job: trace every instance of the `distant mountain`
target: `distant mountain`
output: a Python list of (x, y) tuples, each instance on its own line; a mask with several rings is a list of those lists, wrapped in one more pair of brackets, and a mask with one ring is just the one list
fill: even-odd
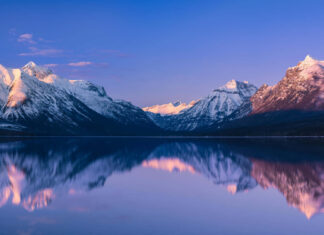
[[(308, 56), (295, 67), (288, 68), (286, 75), (279, 83), (273, 86), (263, 85), (250, 99), (251, 112), (246, 115), (241, 115), (240, 119), (233, 120), (230, 116), (224, 122), (215, 124), (211, 129), (206, 129), (201, 133), (209, 135), (279, 135), (316, 135), (324, 135), (324, 61), (318, 61)], [(246, 108), (244, 105), (237, 110), (237, 112)]]
[(187, 104), (180, 101), (178, 101), (171, 103), (159, 105), (156, 105), (148, 107), (144, 107), (143, 109), (144, 111), (159, 114), (164, 115), (168, 115), (177, 114), (184, 110), (192, 107), (197, 101), (194, 100)]
[[(248, 102), (250, 97), (257, 91), (257, 87), (247, 82), (242, 82), (231, 80), (223, 86), (214, 90), (206, 97), (199, 100), (190, 108), (186, 109), (175, 115), (166, 115), (162, 116), (157, 114), (150, 114), (151, 117), (158, 126), (167, 130), (178, 131), (192, 131), (201, 128), (207, 128), (216, 122), (220, 122), (235, 112), (243, 103)], [(252, 110), (246, 110), (247, 113)]]
[(82, 80), (69, 80), (60, 78), (50, 70), (31, 62), (20, 69), (10, 69), (0, 66), (0, 100), (1, 110), (0, 117), (7, 121), (24, 126), (31, 134), (58, 135), (74, 134), (97, 135), (120, 135), (135, 134), (139, 131), (144, 134), (147, 133), (153, 133), (159, 129), (141, 109), (128, 102), (120, 100), (114, 100), (107, 95), (104, 88)]

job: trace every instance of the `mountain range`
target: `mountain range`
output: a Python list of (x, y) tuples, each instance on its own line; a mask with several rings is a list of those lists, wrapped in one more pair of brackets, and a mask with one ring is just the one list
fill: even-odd
[(259, 89), (251, 83), (233, 80), (214, 90), (205, 97), (188, 103), (177, 102), (142, 108), (137, 107), (129, 102), (111, 98), (103, 87), (84, 80), (70, 80), (62, 78), (55, 74), (49, 69), (30, 62), (21, 68), (10, 69), (0, 65), (0, 135), (102, 135), (106, 136), (145, 135), (256, 135), (324, 135), (324, 61), (319, 61), (308, 56), (295, 67), (288, 68), (285, 77), (275, 86), (262, 85)]

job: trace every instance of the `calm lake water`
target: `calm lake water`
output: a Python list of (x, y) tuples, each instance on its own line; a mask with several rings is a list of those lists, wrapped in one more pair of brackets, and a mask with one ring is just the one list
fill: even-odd
[(37, 138), (32, 139), (0, 139), (0, 234), (250, 234), (324, 234), (324, 141), (320, 139), (165, 139), (86, 138)]

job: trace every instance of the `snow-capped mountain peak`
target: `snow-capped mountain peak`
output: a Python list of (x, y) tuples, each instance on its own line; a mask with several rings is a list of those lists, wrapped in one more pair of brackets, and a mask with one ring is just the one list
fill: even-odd
[(224, 85), (214, 90), (209, 95), (209, 97), (213, 97), (220, 92), (225, 93), (239, 93), (243, 96), (245, 97), (249, 97), (253, 95), (255, 92), (257, 88), (254, 85), (250, 84), (246, 81), (243, 82), (235, 80), (230, 80)]
[(300, 62), (300, 65), (307, 66), (311, 66), (319, 62), (319, 61), (313, 58), (309, 55), (307, 55), (304, 60)]
[(35, 62), (31, 61), (29, 62), (24, 66), (22, 67), (27, 67), (32, 68), (37, 66)]
[(320, 77), (324, 78), (324, 61), (321, 61), (314, 59), (308, 55), (307, 54), (306, 58), (295, 67), (289, 69), (297, 69), (301, 71), (299, 77), (305, 79), (310, 79), (314, 76)]
[(49, 75), (53, 73), (51, 69), (40, 66), (39, 66), (35, 63), (31, 61), (32, 62), (27, 63), (26, 65), (22, 67), (22, 70), (30, 76), (33, 76), (41, 80), (48, 76)]
[[(166, 129), (180, 131), (191, 131), (200, 128), (209, 126), (224, 119), (235, 112), (244, 102), (248, 102), (249, 98), (257, 91), (257, 87), (247, 82), (243, 82), (232, 80), (220, 87), (212, 91), (208, 96), (197, 101), (193, 106), (178, 113), (177, 115), (161, 117), (162, 116), (151, 115), (151, 117), (155, 122), (159, 126)], [(249, 108), (246, 112), (250, 112)]]
[(229, 89), (234, 89), (232, 90), (237, 89), (237, 81), (235, 80), (231, 80), (225, 84), (226, 85), (222, 87)]
[(324, 61), (320, 61), (312, 58), (311, 56), (307, 55), (305, 59), (294, 67), (288, 68), (285, 77), (280, 82), (273, 86), (269, 87), (261, 87), (255, 95), (251, 98), (253, 109), (252, 114), (286, 110), (304, 110), (308, 111), (315, 110), (324, 110)]
[(144, 132), (158, 129), (144, 111), (128, 102), (114, 100), (108, 96), (104, 88), (87, 81), (79, 80), (70, 80), (59, 77), (49, 69), (38, 65), (33, 62), (30, 62), (21, 68), (15, 69), (8, 69), (0, 65), (0, 119), (19, 124), (31, 129), (36, 132), (57, 133), (63, 134), (68, 133), (109, 133), (127, 130), (130, 133), (142, 129)]

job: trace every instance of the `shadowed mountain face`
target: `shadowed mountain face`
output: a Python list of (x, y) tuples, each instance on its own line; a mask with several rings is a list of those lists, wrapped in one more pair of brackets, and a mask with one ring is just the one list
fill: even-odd
[(102, 188), (113, 174), (126, 174), (136, 167), (150, 168), (158, 170), (174, 172), (186, 172), (200, 175), (217, 185), (224, 185), (231, 194), (252, 190), (259, 185), (263, 188), (276, 188), (286, 199), (288, 204), (298, 209), (309, 218), (316, 214), (324, 211), (324, 160), (321, 156), (324, 149), (322, 140), (313, 141), (297, 140), (226, 140), (207, 140), (179, 139), (175, 140), (141, 139), (80, 138), (80, 139), (55, 138), (47, 139), (32, 139), (4, 141), (0, 143), (1, 152), (0, 159), (0, 207), (9, 203), (20, 205), (29, 211), (45, 207), (58, 197), (80, 191), (86, 192)]

